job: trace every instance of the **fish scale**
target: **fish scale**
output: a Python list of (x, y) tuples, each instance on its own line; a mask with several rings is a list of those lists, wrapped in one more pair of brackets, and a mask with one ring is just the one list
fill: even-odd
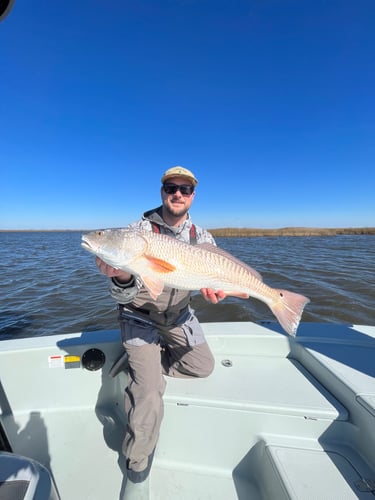
[[(264, 296), (268, 293), (273, 295), (273, 290), (262, 282), (259, 274), (244, 264), (237, 263), (231, 255), (210, 244), (192, 246), (186, 244), (182, 245), (179, 240), (169, 238), (167, 251), (165, 247), (165, 235), (157, 234), (149, 243), (149, 247), (146, 252), (165, 260), (176, 265), (176, 271), (172, 272), (164, 278), (166, 285), (189, 290), (193, 289), (208, 288), (226, 290), (228, 286), (232, 290), (242, 292), (246, 290), (248, 295), (255, 294), (258, 289), (257, 295)], [(233, 282), (232, 276), (236, 276), (236, 283)], [(204, 281), (206, 286), (201, 286)]]

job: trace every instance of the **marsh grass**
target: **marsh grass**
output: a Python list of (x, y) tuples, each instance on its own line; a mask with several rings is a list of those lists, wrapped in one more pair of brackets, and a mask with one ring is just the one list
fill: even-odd
[(283, 228), (269, 229), (245, 228), (220, 228), (210, 229), (209, 232), (215, 237), (253, 237), (276, 236), (325, 236), (348, 235), (375, 235), (375, 227), (349, 228), (319, 228), (297, 227), (287, 227)]

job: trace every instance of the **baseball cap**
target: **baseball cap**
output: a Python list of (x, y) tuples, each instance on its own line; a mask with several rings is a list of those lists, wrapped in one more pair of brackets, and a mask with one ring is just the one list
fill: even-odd
[(161, 180), (162, 183), (167, 182), (168, 178), (177, 177), (182, 177), (188, 179), (195, 187), (198, 183), (198, 181), (192, 172), (185, 168), (181, 166), (176, 166), (167, 170), (163, 175), (163, 176)]

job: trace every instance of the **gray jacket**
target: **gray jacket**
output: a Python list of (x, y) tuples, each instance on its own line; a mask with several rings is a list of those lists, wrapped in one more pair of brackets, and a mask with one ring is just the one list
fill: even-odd
[[(187, 307), (190, 301), (191, 291), (181, 290), (165, 287), (162, 293), (156, 301), (152, 299), (139, 277), (133, 277), (129, 284), (121, 285), (114, 277), (110, 282), (110, 294), (118, 303), (123, 305), (137, 313), (146, 314), (148, 319), (156, 323), (163, 325), (169, 325), (175, 323)], [(161, 216), (161, 207), (160, 207), (144, 213), (142, 219), (128, 226), (130, 228), (152, 231), (152, 222), (158, 225), (161, 234), (165, 234), (185, 242), (190, 243), (190, 232), (192, 224), (189, 216), (180, 227), (172, 227), (166, 224)], [(196, 240), (197, 244), (209, 242), (207, 243), (216, 244), (211, 234), (199, 226), (195, 226), (196, 232)]]

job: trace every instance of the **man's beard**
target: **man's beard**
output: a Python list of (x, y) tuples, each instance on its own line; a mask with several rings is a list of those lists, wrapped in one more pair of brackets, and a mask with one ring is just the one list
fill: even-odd
[(173, 208), (166, 204), (164, 207), (168, 214), (174, 217), (180, 217), (186, 215), (187, 211), (188, 213), (188, 208), (184, 206), (185, 207), (177, 208)]

